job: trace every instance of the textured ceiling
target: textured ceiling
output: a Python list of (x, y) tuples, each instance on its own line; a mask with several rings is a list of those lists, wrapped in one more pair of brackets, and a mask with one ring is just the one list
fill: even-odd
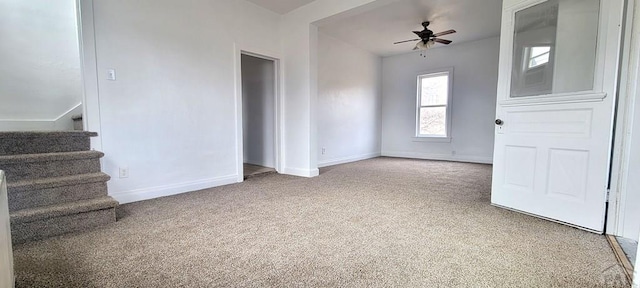
[(432, 22), (430, 29), (435, 33), (454, 28), (458, 33), (441, 37), (454, 41), (454, 44), (499, 36), (500, 30), (502, 0), (401, 0), (351, 17), (320, 23), (320, 32), (380, 55), (385, 56), (410, 52), (416, 42), (394, 45), (394, 42), (417, 38), (411, 31), (422, 30), (421, 22), (428, 20)]
[(247, 0), (249, 1), (280, 14), (285, 14), (300, 7), (309, 4), (315, 0)]

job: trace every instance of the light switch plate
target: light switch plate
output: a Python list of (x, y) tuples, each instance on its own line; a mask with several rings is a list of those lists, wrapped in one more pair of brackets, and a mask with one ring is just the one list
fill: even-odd
[(115, 81), (116, 79), (116, 73), (115, 69), (108, 69), (107, 72), (107, 80)]

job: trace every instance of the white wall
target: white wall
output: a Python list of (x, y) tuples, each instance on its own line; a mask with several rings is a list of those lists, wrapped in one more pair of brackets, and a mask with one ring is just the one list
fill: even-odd
[[(235, 44), (244, 47), (255, 47), (265, 51), (279, 51), (279, 15), (245, 1), (173, 0), (110, 0), (94, 2), (94, 11), (100, 106), (102, 148), (106, 155), (102, 161), (105, 172), (113, 176), (109, 184), (110, 193), (120, 202), (129, 202), (232, 183), (238, 180), (237, 144), (236, 109), (236, 76)], [(116, 69), (117, 81), (107, 81), (106, 70)], [(119, 167), (128, 167), (129, 178), (118, 178)]]
[[(426, 52), (427, 58), (420, 57), (418, 52), (383, 58), (383, 122), (382, 155), (387, 156), (492, 163), (494, 137), (494, 125), (498, 71), (499, 37), (432, 49)], [(425, 72), (454, 67), (452, 101), (451, 142), (421, 142), (414, 139), (416, 128), (416, 104), (417, 76)]]
[(54, 124), (55, 130), (74, 130), (74, 122), (72, 118), (77, 115), (82, 115), (83, 111), (83, 108), (81, 104), (78, 104), (77, 106), (67, 111), (62, 115), (56, 119), (54, 120)]
[(79, 104), (82, 100), (82, 88), (76, 10), (76, 0), (68, 0), (50, 1), (46, 0), (2, 0), (0, 4), (0, 34), (3, 39), (0, 43), (0, 102), (0, 130), (56, 130), (54, 121)]
[(81, 115), (83, 112), (83, 106), (80, 102), (67, 111), (63, 111), (61, 115), (53, 119), (8, 119), (0, 120), (0, 131), (63, 131), (74, 130), (72, 117), (76, 115)]
[(285, 17), (281, 25), (282, 52), (284, 56), (284, 69), (286, 74), (284, 84), (284, 119), (286, 132), (284, 136), (284, 144), (286, 151), (284, 173), (307, 177), (313, 177), (319, 174), (317, 167), (316, 138), (314, 106), (317, 100), (317, 96), (313, 82), (315, 68), (314, 53), (314, 40), (317, 35), (317, 28), (306, 21), (297, 21)]
[(622, 204), (624, 211), (623, 218), (622, 237), (638, 241), (640, 233), (640, 177), (637, 176), (640, 175), (640, 109), (638, 105), (640, 104), (640, 95), (636, 94), (634, 100), (630, 101), (634, 107), (631, 111), (631, 133), (626, 136), (629, 138), (628, 165), (623, 173), (626, 173), (626, 183), (623, 183), (624, 195)]
[(360, 160), (379, 156), (381, 151), (381, 85), (382, 65), (381, 58), (371, 53), (319, 32), (318, 39), (318, 104), (317, 108), (318, 142), (318, 162), (320, 167)]
[(261, 166), (275, 168), (275, 87), (274, 83), (275, 79), (275, 65), (274, 61), (259, 58), (247, 55), (242, 55), (242, 81), (243, 113), (243, 145), (244, 163), (248, 163)]
[[(283, 173), (309, 177), (317, 175), (317, 138), (314, 107), (317, 101), (317, 29), (311, 23), (366, 4), (387, 2), (392, 0), (319, 0), (282, 16), (245, 1), (224, 1), (192, 0), (188, 1), (158, 0), (129, 1), (125, 0), (97, 1), (93, 3), (98, 81), (96, 91), (88, 94), (89, 109), (99, 102), (99, 112), (88, 114), (88, 128), (97, 127), (101, 136), (91, 144), (104, 150), (103, 170), (114, 177), (109, 183), (110, 194), (123, 203), (196, 190), (240, 181), (238, 159), (242, 152), (237, 149), (241, 127), (235, 127), (239, 104), (235, 100), (236, 84), (239, 80), (236, 63), (240, 63), (236, 48), (280, 57), (282, 73), (282, 119)], [(117, 81), (106, 81), (106, 69), (117, 69)], [(117, 178), (119, 168), (129, 168), (129, 178)], [(92, 2), (83, 1), (87, 10)]]
[(386, 4), (396, 0), (317, 0), (283, 16), (280, 26), (280, 33), (282, 41), (282, 54), (284, 58), (284, 69), (286, 74), (283, 87), (285, 100), (284, 109), (284, 119), (286, 130), (283, 140), (283, 144), (286, 150), (284, 173), (309, 177), (317, 176), (319, 172), (318, 168), (318, 149), (316, 105), (318, 100), (317, 89), (318, 55), (317, 46), (318, 30), (316, 24), (329, 18), (342, 17), (346, 15)]

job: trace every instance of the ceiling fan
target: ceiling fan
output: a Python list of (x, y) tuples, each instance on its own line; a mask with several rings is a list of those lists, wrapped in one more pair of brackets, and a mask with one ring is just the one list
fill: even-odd
[(395, 44), (399, 44), (408, 42), (419, 41), (416, 45), (413, 50), (424, 50), (428, 49), (432, 47), (437, 43), (448, 45), (452, 43), (452, 41), (439, 38), (436, 37), (452, 34), (457, 32), (453, 29), (437, 33), (433, 33), (433, 31), (429, 30), (428, 27), (430, 24), (429, 20), (422, 23), (424, 30), (420, 31), (412, 31), (420, 38), (402, 41), (392, 43)]

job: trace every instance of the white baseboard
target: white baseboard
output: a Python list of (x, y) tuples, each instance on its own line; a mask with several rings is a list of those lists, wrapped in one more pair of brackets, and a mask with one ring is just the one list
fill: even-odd
[(437, 154), (416, 152), (394, 151), (383, 151), (381, 155), (385, 157), (408, 158), (416, 159), (435, 160), (440, 160), (458, 162), (464, 162), (486, 164), (493, 164), (493, 158), (491, 157), (476, 156), (464, 155), (457, 155)]
[(332, 166), (342, 164), (359, 161), (379, 157), (381, 156), (381, 153), (368, 153), (370, 154), (366, 154), (354, 156), (339, 158), (326, 160), (319, 162), (318, 166), (321, 168), (324, 167)]
[(319, 176), (319, 169), (308, 169), (294, 168), (286, 167), (288, 168), (284, 168), (283, 173), (284, 174), (301, 177), (311, 178), (314, 177)]
[(229, 176), (221, 177), (189, 182), (153, 187), (120, 192), (110, 193), (112, 197), (122, 204), (135, 202), (185, 193), (205, 189), (238, 183), (238, 175), (231, 175)]

